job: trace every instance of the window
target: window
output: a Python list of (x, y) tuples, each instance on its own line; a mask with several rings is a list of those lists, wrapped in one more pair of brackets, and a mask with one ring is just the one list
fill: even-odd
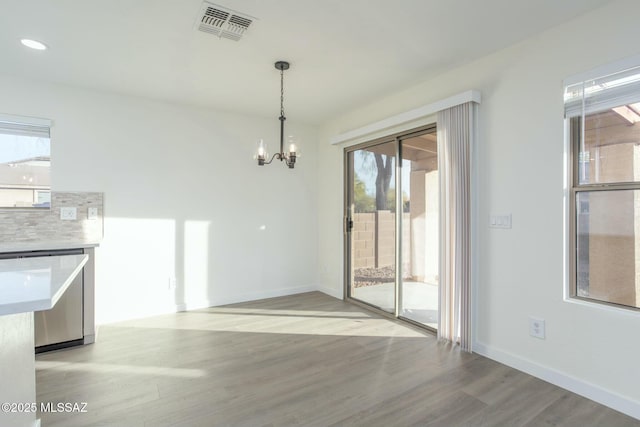
[(582, 81), (565, 87), (565, 109), (570, 149), (570, 225), (571, 295), (577, 298), (635, 308), (640, 308), (640, 66), (602, 77)]
[(50, 122), (45, 120), (22, 117), (0, 116), (0, 208), (50, 208)]

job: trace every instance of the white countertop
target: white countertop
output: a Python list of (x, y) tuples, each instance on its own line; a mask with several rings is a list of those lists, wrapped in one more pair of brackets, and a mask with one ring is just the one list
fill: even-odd
[(82, 269), (88, 259), (88, 255), (70, 255), (37, 257), (0, 260), (0, 315), (46, 310), (51, 309)]
[(99, 246), (99, 242), (85, 242), (63, 241), (35, 241), (31, 242), (16, 242), (0, 243), (0, 253), (19, 252), (49, 250), (71, 249), (95, 247)]

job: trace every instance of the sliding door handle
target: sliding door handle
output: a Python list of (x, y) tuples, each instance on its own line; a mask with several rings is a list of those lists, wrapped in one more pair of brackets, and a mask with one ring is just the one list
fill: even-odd
[(354, 223), (352, 219), (348, 217), (346, 218), (345, 219), (345, 228), (346, 232), (351, 232), (352, 228), (353, 230)]

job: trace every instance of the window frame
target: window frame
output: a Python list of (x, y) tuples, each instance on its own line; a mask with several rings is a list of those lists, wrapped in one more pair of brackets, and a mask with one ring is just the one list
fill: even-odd
[[(578, 295), (578, 241), (577, 230), (578, 220), (577, 216), (578, 212), (576, 205), (579, 193), (589, 193), (603, 191), (640, 190), (640, 180), (636, 182), (614, 182), (581, 184), (579, 179), (580, 145), (584, 137), (584, 131), (586, 114), (583, 108), (581, 114), (568, 116), (565, 111), (565, 193), (565, 231), (565, 241), (565, 301), (575, 302), (593, 307), (611, 308), (617, 312), (631, 313), (635, 315), (640, 314), (640, 307), (622, 304)], [(613, 64), (606, 66), (610, 74), (627, 69), (640, 66), (640, 56), (638, 56), (634, 67), (625, 66), (612, 71)], [(592, 72), (591, 78), (595, 78), (595, 73), (602, 72), (602, 67)], [(564, 85), (565, 89), (576, 82), (569, 83), (565, 80)], [(635, 94), (640, 102), (640, 90), (635, 90)], [(585, 73), (577, 78), (585, 78)], [(589, 114), (598, 112), (593, 110)]]
[[(49, 141), (50, 148), (51, 146), (53, 121), (48, 119), (24, 116), (5, 114), (0, 113), (0, 127), (15, 130), (15, 132), (5, 132), (11, 135), (24, 135), (46, 137)], [(52, 210), (50, 202), (48, 206), (0, 206), (0, 211), (15, 211), (19, 210), (32, 211)], [(35, 192), (47, 192), (50, 194), (53, 192), (51, 183), (49, 186), (33, 190), (35, 196)], [(49, 161), (49, 180), (51, 176), (51, 155)]]

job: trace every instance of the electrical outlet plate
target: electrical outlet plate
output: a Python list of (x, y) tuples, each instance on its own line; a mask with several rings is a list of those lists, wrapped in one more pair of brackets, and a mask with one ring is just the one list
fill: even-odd
[(529, 317), (529, 332), (530, 336), (535, 337), (541, 339), (545, 339), (545, 320), (540, 318), (533, 317)]
[(98, 208), (96, 207), (89, 207), (87, 211), (87, 216), (88, 220), (97, 220), (98, 218)]
[(76, 220), (77, 218), (77, 208), (75, 207), (61, 207), (60, 210), (60, 219), (63, 220)]

